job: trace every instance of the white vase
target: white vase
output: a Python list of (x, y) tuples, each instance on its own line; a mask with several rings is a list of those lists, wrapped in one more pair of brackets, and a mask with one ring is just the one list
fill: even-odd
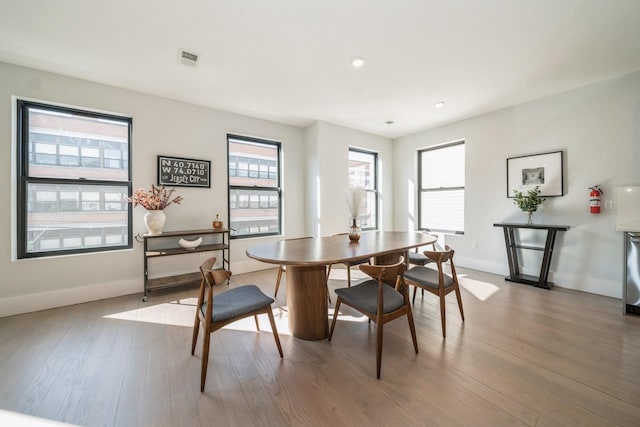
[(166, 216), (163, 210), (150, 210), (145, 213), (144, 220), (146, 227), (148, 231), (148, 234), (152, 235), (161, 234), (166, 220)]

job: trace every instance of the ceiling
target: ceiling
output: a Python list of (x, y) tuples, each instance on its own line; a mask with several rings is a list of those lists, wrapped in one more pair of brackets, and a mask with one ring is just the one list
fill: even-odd
[[(302, 127), (320, 120), (390, 138), (394, 138), (584, 85), (640, 69), (640, 0), (190, 0), (174, 1), (142, 0), (0, 0), (0, 60), (200, 105)], [(184, 66), (177, 58), (181, 48), (201, 55), (198, 67)], [(357, 70), (351, 66), (352, 57), (365, 57), (366, 64)], [(447, 102), (443, 108), (433, 108), (437, 101)]]

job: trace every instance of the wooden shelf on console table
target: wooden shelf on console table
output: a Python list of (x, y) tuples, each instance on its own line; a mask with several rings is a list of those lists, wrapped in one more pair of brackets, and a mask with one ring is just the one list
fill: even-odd
[[(144, 244), (144, 288), (143, 301), (147, 301), (147, 293), (152, 290), (199, 283), (200, 279), (200, 272), (196, 272), (149, 279), (149, 265), (148, 260), (152, 258), (196, 253), (200, 252), (217, 251), (222, 251), (222, 267), (230, 270), (229, 242), (229, 230), (226, 228), (212, 229), (187, 230), (167, 231), (160, 234), (151, 235), (147, 234), (141, 236)], [(195, 248), (183, 248), (178, 245), (178, 238), (201, 237), (211, 235), (220, 236), (217, 242), (206, 242)]]
[[(510, 275), (504, 279), (511, 282), (527, 284), (547, 289), (552, 289), (553, 283), (548, 281), (548, 277), (557, 231), (568, 231), (571, 226), (559, 225), (531, 224), (514, 223), (495, 223), (493, 227), (501, 227), (503, 228)], [(517, 249), (535, 250), (544, 252), (539, 276), (524, 275), (520, 273)], [(544, 247), (518, 244), (515, 238), (515, 229), (524, 229), (547, 230), (547, 235)]]

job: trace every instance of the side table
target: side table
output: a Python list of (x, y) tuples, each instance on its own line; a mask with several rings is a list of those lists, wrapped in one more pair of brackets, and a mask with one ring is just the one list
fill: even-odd
[[(547, 289), (552, 289), (553, 283), (547, 281), (557, 231), (568, 231), (570, 226), (560, 225), (552, 225), (513, 223), (495, 223), (493, 227), (501, 227), (503, 228), (510, 275), (504, 279), (513, 282), (527, 284)], [(538, 277), (522, 274), (520, 272), (517, 249), (535, 250), (544, 252), (539, 275)], [(546, 230), (547, 234), (545, 246), (541, 247), (528, 245), (523, 245), (516, 242), (515, 233), (515, 229), (527, 229)]]

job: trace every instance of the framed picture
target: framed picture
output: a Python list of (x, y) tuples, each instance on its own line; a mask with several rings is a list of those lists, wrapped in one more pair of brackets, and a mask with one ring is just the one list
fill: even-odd
[(546, 153), (508, 158), (507, 161), (507, 198), (514, 198), (514, 190), (525, 192), (539, 186), (541, 191), (540, 196), (548, 197), (563, 196), (563, 152), (560, 151)]
[(211, 188), (210, 177), (210, 161), (206, 160), (201, 160), (171, 157), (158, 155), (158, 185), (196, 187)]

